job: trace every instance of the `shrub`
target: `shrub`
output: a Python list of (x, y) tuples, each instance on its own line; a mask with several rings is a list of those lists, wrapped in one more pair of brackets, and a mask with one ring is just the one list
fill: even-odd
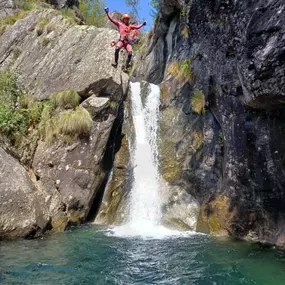
[(0, 75), (0, 133), (8, 137), (13, 144), (19, 137), (26, 135), (28, 131), (31, 127), (36, 128), (40, 122), (42, 117), (43, 111), (47, 104), (51, 105), (51, 103), (45, 101), (39, 102), (32, 97), (26, 94), (25, 90), (21, 87), (15, 75), (11, 73), (7, 72), (1, 72)]
[(0, 133), (1, 133), (10, 138), (14, 140), (17, 136), (26, 134), (27, 129), (27, 122), (25, 117), (21, 112), (20, 110), (14, 109), (12, 105), (7, 102), (0, 102)]
[(78, 24), (78, 20), (73, 9), (67, 8), (63, 8), (65, 9), (61, 9), (60, 11), (62, 15), (65, 19), (65, 23), (73, 25), (76, 24)]
[(81, 98), (76, 91), (72, 90), (64, 90), (66, 91), (55, 93), (54, 92), (51, 96), (51, 100), (55, 107), (61, 107), (59, 108), (69, 109), (77, 107), (80, 104)]
[(198, 114), (204, 114), (205, 110), (205, 96), (203, 92), (199, 90), (195, 90), (194, 93), (194, 94), (191, 98), (191, 103), (193, 112), (194, 112)]
[(80, 1), (79, 6), (78, 8), (85, 22), (85, 24), (89, 25), (93, 25), (97, 27), (103, 27), (104, 25), (105, 14), (104, 14), (102, 5), (100, 1), (98, 0), (96, 0), (91, 2), (85, 1)]

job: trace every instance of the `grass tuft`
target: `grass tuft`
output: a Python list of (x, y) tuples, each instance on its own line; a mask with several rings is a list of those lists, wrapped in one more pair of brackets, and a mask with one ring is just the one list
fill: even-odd
[(80, 103), (81, 98), (75, 90), (64, 90), (66, 91), (55, 93), (54, 92), (51, 96), (51, 100), (53, 103), (55, 107), (59, 107), (65, 109), (71, 109), (77, 107)]
[(192, 64), (192, 60), (191, 58), (183, 60), (180, 64), (177, 60), (172, 63), (171, 64), (168, 68), (168, 74), (169, 74), (175, 77), (178, 81), (183, 82), (188, 82), (186, 81), (193, 82), (194, 78), (194, 73), (193, 75), (191, 64)]
[(184, 27), (181, 32), (181, 36), (185, 38), (188, 38), (189, 36), (189, 29), (186, 27)]
[(75, 110), (67, 112), (63, 114), (55, 116), (50, 116), (48, 110), (46, 118), (42, 118), (41, 133), (44, 139), (48, 143), (52, 143), (56, 139), (61, 139), (65, 142), (70, 142), (76, 137), (83, 135), (89, 135), (91, 131), (92, 123), (92, 119), (88, 111), (78, 106)]
[(92, 119), (88, 111), (80, 107), (77, 107), (74, 111), (68, 112), (60, 116), (58, 122), (58, 129), (61, 134), (73, 136), (86, 135), (90, 134), (92, 123)]
[(200, 114), (204, 114), (205, 112), (205, 96), (203, 92), (199, 90), (195, 90), (194, 93), (194, 94), (191, 98), (192, 111), (195, 113)]
[(44, 32), (47, 25), (49, 24), (50, 20), (51, 19), (46, 18), (43, 18), (39, 19), (39, 20), (36, 26), (36, 32), (38, 36), (42, 35)]

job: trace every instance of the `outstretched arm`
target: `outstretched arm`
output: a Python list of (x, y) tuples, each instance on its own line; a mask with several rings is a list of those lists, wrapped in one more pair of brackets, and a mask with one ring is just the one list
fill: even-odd
[(106, 13), (106, 14), (110, 21), (118, 27), (119, 26), (119, 22), (117, 20), (113, 19), (109, 12), (109, 8), (105, 7), (104, 9)]
[(131, 29), (135, 30), (139, 30), (140, 29), (147, 24), (145, 23), (147, 22), (145, 22), (141, 24), (136, 26), (135, 25), (131, 25)]

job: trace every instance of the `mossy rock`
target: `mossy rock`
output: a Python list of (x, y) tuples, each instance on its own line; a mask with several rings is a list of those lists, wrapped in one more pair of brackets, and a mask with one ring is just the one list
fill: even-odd
[(197, 223), (196, 231), (198, 232), (209, 233), (215, 236), (223, 236), (228, 235), (228, 229), (229, 231), (233, 213), (229, 213), (229, 198), (224, 196), (218, 196), (214, 201), (207, 205), (203, 204), (201, 208)]
[(77, 211), (71, 210), (68, 214), (67, 216), (68, 218), (69, 223), (71, 223), (75, 225), (80, 225), (83, 220), (85, 216), (85, 213), (82, 211)]
[(52, 223), (51, 221), (52, 227), (56, 232), (64, 232), (66, 228), (68, 225), (68, 217), (64, 214), (58, 214), (58, 215), (52, 218)]

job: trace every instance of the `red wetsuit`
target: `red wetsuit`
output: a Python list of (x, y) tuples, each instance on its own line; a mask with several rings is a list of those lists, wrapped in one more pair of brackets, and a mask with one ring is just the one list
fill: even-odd
[(132, 46), (130, 43), (130, 32), (133, 30), (138, 30), (143, 27), (143, 24), (137, 25), (138, 26), (133, 25), (129, 25), (129, 26), (126, 25), (122, 22), (116, 20), (112, 18), (112, 17), (109, 12), (107, 15), (110, 21), (117, 26), (120, 34), (120, 39), (117, 44), (117, 48), (118, 46), (120, 48), (125, 47), (129, 54), (130, 53), (132, 52)]

